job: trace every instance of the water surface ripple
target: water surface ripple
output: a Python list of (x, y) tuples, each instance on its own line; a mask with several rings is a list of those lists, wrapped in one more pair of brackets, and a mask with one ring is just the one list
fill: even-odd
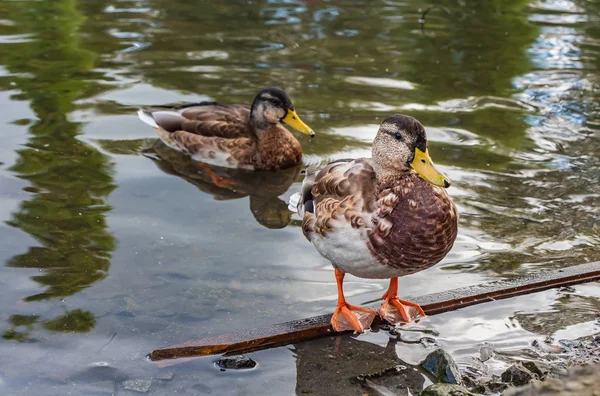
[[(424, 30), (419, 25), (423, 4), (415, 1), (303, 0), (204, 1), (164, 0), (88, 0), (18, 1), (0, 0), (0, 98), (3, 143), (0, 147), (0, 266), (3, 304), (0, 313), (0, 394), (128, 393), (137, 378), (155, 394), (259, 394), (267, 388), (277, 395), (310, 392), (318, 376), (342, 387), (338, 372), (347, 368), (339, 356), (380, 354), (413, 366), (437, 345), (445, 347), (464, 369), (498, 374), (513, 360), (540, 355), (530, 344), (537, 339), (555, 343), (560, 339), (596, 333), (600, 291), (596, 284), (491, 303), (426, 319), (403, 328), (401, 341), (392, 345), (384, 331), (355, 339), (327, 340), (254, 353), (259, 368), (241, 375), (219, 372), (208, 359), (159, 370), (144, 359), (151, 349), (205, 336), (330, 312), (336, 297), (332, 268), (302, 237), (299, 218), (286, 210), (286, 200), (300, 185), (299, 167), (273, 177), (237, 174), (242, 186), (234, 191), (214, 186), (200, 167), (156, 142), (155, 134), (135, 117), (138, 106), (208, 100), (249, 103), (261, 86), (281, 86), (291, 94), (299, 114), (318, 133), (315, 139), (299, 136), (304, 149), (304, 165), (323, 164), (338, 158), (368, 155), (379, 123), (393, 111), (417, 116), (428, 129), (432, 157), (455, 182), (450, 191), (461, 212), (459, 236), (452, 252), (436, 267), (400, 280), (401, 294), (416, 295), (600, 259), (600, 3), (580, 0), (443, 1), (428, 14)], [(380, 298), (387, 282), (349, 277), (345, 285), (350, 302), (357, 304)], [(477, 357), (482, 346), (494, 348), (495, 356), (484, 364)], [(418, 373), (410, 391), (415, 394), (430, 381)], [(315, 364), (329, 361), (315, 374)], [(373, 391), (351, 388), (359, 394)]]

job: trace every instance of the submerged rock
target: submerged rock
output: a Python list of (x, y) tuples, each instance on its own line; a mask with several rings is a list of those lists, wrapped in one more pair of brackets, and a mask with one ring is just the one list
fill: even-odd
[(234, 370), (251, 369), (257, 366), (257, 362), (249, 357), (243, 356), (237, 356), (223, 357), (215, 361), (215, 365), (220, 368), (224, 370), (225, 369), (236, 369)]
[(474, 395), (465, 388), (459, 385), (451, 384), (440, 384), (431, 385), (424, 389), (419, 395), (422, 396), (470, 396)]
[(573, 368), (568, 371), (567, 377), (556, 378), (541, 382), (535, 382), (524, 387), (514, 388), (508, 390), (501, 395), (506, 396), (569, 396), (573, 395), (582, 396), (594, 396), (599, 394), (600, 384), (600, 365), (591, 365)]
[(92, 383), (108, 381), (112, 381), (116, 382), (123, 381), (128, 379), (127, 375), (119, 369), (110, 366), (110, 364), (105, 362), (96, 362), (88, 366), (83, 370), (69, 377), (69, 380), (76, 382)]
[(128, 380), (123, 382), (124, 389), (133, 391), (141, 393), (145, 393), (149, 391), (152, 383), (151, 380), (135, 379), (133, 380)]
[(467, 375), (462, 377), (464, 386), (472, 392), (476, 394), (498, 394), (506, 389), (509, 385), (501, 380), (498, 376), (494, 375), (490, 377), (486, 376), (482, 377), (471, 377)]
[(582, 342), (579, 340), (559, 340), (558, 342), (565, 348), (568, 350), (571, 350), (575, 348), (579, 348), (582, 346)]
[(488, 346), (485, 346), (480, 348), (480, 360), (483, 362), (485, 362), (491, 358), (494, 354), (494, 352), (492, 348)]
[(456, 384), (461, 385), (462, 383), (460, 372), (456, 364), (450, 355), (442, 349), (440, 348), (429, 354), (421, 365), (425, 369), (433, 375), (440, 382), (451, 384)]
[(566, 352), (564, 351), (566, 350), (562, 347), (557, 345), (553, 345), (539, 340), (534, 340), (532, 344), (532, 346), (543, 352), (557, 354)]
[(530, 371), (520, 364), (515, 364), (510, 366), (506, 371), (502, 373), (501, 378), (503, 382), (509, 383), (513, 385), (518, 386), (526, 384), (532, 380), (534, 376)]
[(421, 339), (420, 337), (419, 343), (425, 347), (427, 349), (432, 349), (435, 347), (439, 347), (439, 343), (434, 338), (430, 337), (422, 337)]
[(549, 372), (549, 370), (548, 366), (541, 362), (529, 361), (524, 361), (526, 362), (522, 362), (523, 367), (524, 367), (537, 377), (537, 379), (543, 380), (548, 372)]

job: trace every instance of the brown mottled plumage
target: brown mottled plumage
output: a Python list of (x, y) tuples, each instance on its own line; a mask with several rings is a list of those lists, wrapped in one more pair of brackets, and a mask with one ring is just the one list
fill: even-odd
[(373, 218), (373, 229), (368, 231), (369, 241), (369, 248), (380, 263), (398, 269), (399, 276), (411, 274), (433, 266), (442, 260), (452, 247), (457, 235), (457, 223), (458, 215), (455, 206), (443, 188), (431, 185), (415, 173), (411, 172), (391, 187), (379, 191), (377, 195), (380, 199), (379, 210)]
[(152, 107), (138, 111), (139, 117), (145, 122), (155, 127), (158, 135), (165, 144), (201, 162), (224, 167), (257, 170), (273, 170), (293, 167), (301, 162), (302, 150), (300, 143), (281, 123), (286, 123), (295, 129), (313, 136), (314, 132), (296, 116), (290, 97), (280, 88), (266, 88), (257, 94), (252, 106), (236, 104), (224, 104), (213, 102), (206, 102), (176, 107)]
[(426, 135), (423, 126), (411, 116), (393, 115), (383, 122), (373, 144), (373, 159), (340, 160), (328, 165), (317, 174), (309, 171), (303, 185), (303, 192), (290, 199), (290, 208), (296, 207), (303, 217), (302, 230), (307, 239), (312, 242), (320, 253), (332, 262), (338, 282), (338, 306), (332, 320), (335, 330), (353, 329), (360, 332), (369, 326), (374, 314), (348, 305), (344, 300), (342, 287), (343, 275), (347, 272), (363, 278), (392, 278), (380, 313), (385, 319), (394, 323), (410, 319), (406, 306), (413, 306), (423, 316), (423, 311), (415, 304), (397, 298), (397, 277), (415, 273), (437, 264), (451, 249), (457, 235), (458, 215), (455, 206), (443, 187), (450, 186), (449, 180), (435, 168), (428, 155)]

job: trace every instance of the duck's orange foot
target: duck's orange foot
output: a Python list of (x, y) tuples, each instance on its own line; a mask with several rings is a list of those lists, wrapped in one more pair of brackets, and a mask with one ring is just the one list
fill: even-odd
[(387, 298), (380, 308), (379, 313), (380, 313), (380, 317), (389, 323), (394, 325), (403, 322), (407, 323), (416, 318), (426, 316), (422, 308), (416, 303), (400, 299), (396, 297), (389, 298), (386, 296), (383, 297)]
[(376, 312), (370, 309), (351, 305), (346, 303), (342, 303), (337, 306), (332, 316), (331, 323), (336, 332), (340, 332), (348, 330), (353, 330), (362, 334), (367, 329), (369, 329), (376, 315)]

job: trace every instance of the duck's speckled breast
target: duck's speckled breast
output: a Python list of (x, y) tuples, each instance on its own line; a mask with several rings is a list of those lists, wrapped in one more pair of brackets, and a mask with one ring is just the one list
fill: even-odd
[(296, 165), (300, 163), (302, 159), (302, 149), (298, 140), (284, 127), (280, 125), (276, 125), (273, 129), (260, 138), (256, 154), (256, 167), (260, 169), (269, 170), (285, 169)]
[(373, 217), (374, 226), (369, 232), (369, 249), (380, 263), (398, 269), (399, 276), (421, 271), (440, 262), (451, 249), (456, 238), (458, 226), (458, 214), (454, 204), (443, 188), (434, 186), (424, 180), (414, 173), (411, 177), (381, 191), (378, 211)]

